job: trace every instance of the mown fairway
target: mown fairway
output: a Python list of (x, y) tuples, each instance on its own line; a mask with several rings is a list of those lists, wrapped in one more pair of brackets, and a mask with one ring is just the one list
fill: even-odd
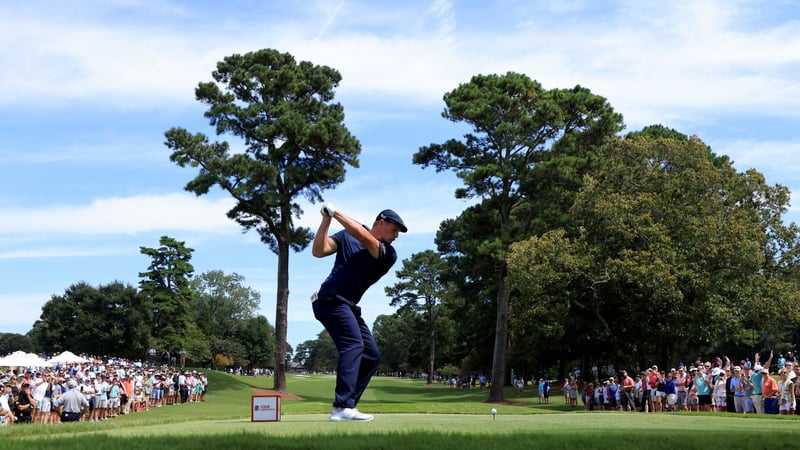
[[(575, 411), (566, 406), (558, 395), (551, 399), (551, 405), (540, 405), (529, 388), (522, 397), (509, 389), (505, 398), (514, 405), (492, 405), (485, 403), (487, 390), (457, 390), (440, 385), (427, 387), (423, 381), (375, 377), (360, 406), (363, 411), (376, 414), (376, 419), (369, 423), (331, 423), (327, 419), (333, 387), (333, 376), (288, 377), (289, 390), (305, 400), (284, 400), (281, 423), (250, 423), (249, 411), (252, 388), (270, 388), (272, 379), (235, 376), (212, 372), (209, 394), (205, 403), (168, 406), (99, 423), (15, 426), (0, 428), (0, 448), (17, 449), (204, 449), (265, 449), (269, 448), (324, 449), (518, 449), (646, 448), (650, 449), (699, 448), (794, 448), (800, 440), (800, 420), (775, 416), (741, 416), (725, 414), (654, 414)], [(499, 411), (495, 421), (489, 413), (493, 406)]]

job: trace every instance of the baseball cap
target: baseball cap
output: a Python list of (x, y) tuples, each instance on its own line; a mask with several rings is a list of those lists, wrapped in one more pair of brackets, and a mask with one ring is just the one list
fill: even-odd
[(77, 385), (76, 381), (74, 380), (69, 380), (67, 384), (68, 388), (75, 388)]
[(398, 226), (401, 232), (407, 232), (407, 228), (403, 221), (397, 213), (390, 209), (387, 209), (380, 212), (376, 219), (376, 220), (383, 220), (391, 222)]

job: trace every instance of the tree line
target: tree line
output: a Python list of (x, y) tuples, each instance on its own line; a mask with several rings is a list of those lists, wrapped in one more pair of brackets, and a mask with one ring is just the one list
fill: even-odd
[(102, 357), (111, 356), (146, 362), (150, 349), (184, 357), (186, 363), (200, 366), (231, 367), (271, 367), (274, 353), (274, 329), (264, 316), (256, 315), (261, 294), (244, 285), (242, 276), (215, 270), (196, 275), (190, 261), (193, 250), (174, 238), (162, 236), (159, 248), (140, 247), (141, 253), (152, 258), (148, 270), (140, 273), (139, 288), (116, 281), (95, 287), (83, 282), (72, 284), (60, 295), (53, 295), (42, 308), (41, 315), (26, 335), (3, 334), (0, 338), (0, 353), (22, 350), (55, 354), (65, 350)]

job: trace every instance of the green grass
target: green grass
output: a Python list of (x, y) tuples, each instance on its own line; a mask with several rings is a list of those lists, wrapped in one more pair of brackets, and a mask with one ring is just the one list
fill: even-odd
[[(556, 394), (549, 405), (540, 405), (530, 389), (521, 397), (509, 388), (505, 399), (514, 404), (486, 404), (488, 391), (451, 389), (442, 385), (426, 386), (422, 380), (375, 377), (358, 408), (377, 415), (370, 423), (330, 423), (327, 418), (333, 393), (334, 378), (330, 376), (287, 377), (289, 392), (302, 396), (304, 400), (283, 400), (282, 421), (274, 423), (252, 423), (249, 419), (252, 388), (272, 388), (272, 378), (237, 377), (221, 373), (212, 373), (209, 394), (205, 403), (168, 406), (99, 423), (12, 426), (0, 428), (0, 448), (19, 449), (203, 449), (316, 449), (518, 449), (648, 448), (656, 449), (725, 447), (730, 448), (748, 448), (795, 447), (800, 440), (800, 422), (793, 417), (736, 415), (723, 413), (655, 414), (604, 412), (586, 412), (567, 407)], [(488, 411), (494, 407), (499, 411), (494, 421)]]

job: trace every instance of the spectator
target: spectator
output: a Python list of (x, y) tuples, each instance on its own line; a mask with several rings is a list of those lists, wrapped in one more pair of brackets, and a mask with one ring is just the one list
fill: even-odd
[(593, 383), (587, 383), (584, 389), (583, 397), (585, 410), (590, 411), (594, 410), (594, 392)]
[(634, 411), (634, 393), (635, 383), (633, 379), (628, 375), (627, 370), (622, 370), (621, 391), (621, 406), (623, 411)]
[(699, 411), (699, 402), (697, 394), (697, 389), (694, 380), (697, 375), (698, 371), (696, 367), (691, 367), (686, 382), (687, 397), (686, 402), (686, 409), (690, 411)]
[[(698, 401), (698, 407), (700, 411), (712, 411), (712, 392), (713, 390), (711, 382), (705, 370), (698, 368), (697, 373), (693, 380)], [(710, 368), (710, 363), (706, 363), (705, 367)]]
[(788, 380), (794, 382), (795, 374), (794, 369), (795, 363), (789, 360), (787, 360), (784, 365), (786, 375)]
[(15, 423), (17, 419), (9, 400), (11, 399), (11, 384), (4, 384), (0, 383), (0, 424), (7, 425)]
[(721, 412), (725, 412), (727, 407), (727, 391), (726, 387), (727, 383), (727, 375), (724, 370), (720, 370), (717, 380), (714, 385), (714, 396), (716, 411)]
[(83, 411), (90, 406), (85, 396), (81, 393), (75, 380), (71, 380), (67, 382), (68, 391), (54, 401), (54, 406), (63, 406), (61, 417), (61, 422), (73, 422), (80, 421)]
[(779, 415), (793, 415), (795, 408), (794, 383), (788, 379), (787, 369), (785, 367), (779, 370), (780, 383), (778, 383), (779, 401)]
[(738, 366), (734, 366), (734, 380), (731, 381), (731, 387), (734, 392), (734, 411), (737, 413), (745, 413), (745, 395), (748, 389), (752, 391), (752, 385), (742, 369)]
[(34, 402), (30, 389), (30, 384), (27, 382), (23, 382), (17, 396), (17, 409), (16, 414), (19, 423), (31, 423), (34, 406)]
[(762, 371), (764, 367), (769, 368), (774, 353), (770, 352), (770, 356), (763, 366), (760, 363), (760, 355), (756, 352), (754, 359), (753, 373), (750, 378), (750, 380), (753, 385), (753, 392), (751, 397), (753, 402), (754, 410), (756, 414), (764, 414), (764, 404), (762, 394), (762, 388), (764, 379)]
[(769, 371), (767, 367), (763, 367), (761, 372), (763, 377), (762, 388), (762, 395), (764, 406), (764, 412), (767, 414), (778, 414), (778, 407), (779, 402), (778, 398), (779, 394), (777, 382), (769, 375)]
[(666, 410), (671, 411), (676, 411), (677, 397), (676, 384), (674, 378), (674, 368), (667, 375), (664, 384), (664, 388), (666, 404)]
[(539, 404), (543, 404), (544, 402), (544, 380), (540, 378), (538, 381), (538, 394)]

